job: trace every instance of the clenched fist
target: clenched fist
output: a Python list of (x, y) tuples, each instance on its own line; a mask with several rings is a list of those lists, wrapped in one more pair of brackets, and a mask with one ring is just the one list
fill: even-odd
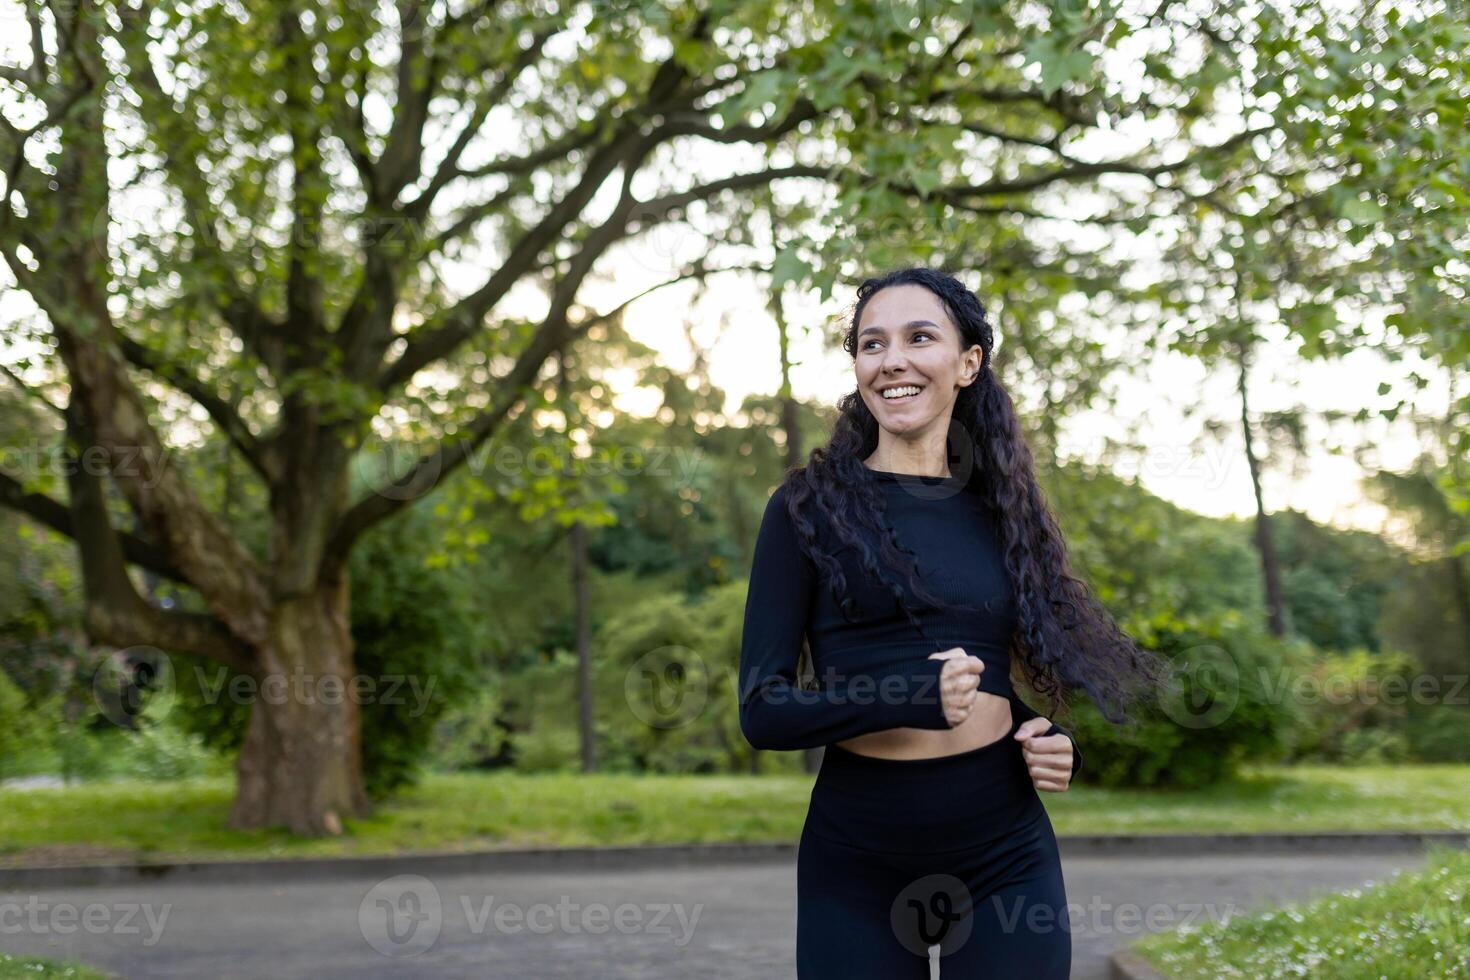
[(981, 659), (967, 654), (961, 647), (955, 647), (929, 655), (929, 659), (943, 659), (952, 661), (943, 665), (940, 676), (942, 707), (951, 727), (959, 726), (970, 714), (977, 698), (979, 680), (985, 666)]
[(1035, 788), (1042, 791), (1063, 792), (1069, 788), (1074, 762), (1074, 752), (1072, 740), (1065, 734), (1043, 735), (1051, 726), (1050, 720), (1044, 717), (1030, 718), (1019, 726), (1013, 737), (1021, 742), (1023, 755)]

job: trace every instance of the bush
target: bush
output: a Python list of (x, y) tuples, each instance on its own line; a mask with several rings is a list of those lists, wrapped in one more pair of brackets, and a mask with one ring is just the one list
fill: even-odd
[[(1278, 758), (1285, 750), (1294, 719), (1292, 705), (1272, 692), (1271, 679), (1291, 672), (1291, 652), (1257, 627), (1229, 611), (1205, 614), (1185, 620), (1170, 618), (1133, 627), (1129, 633), (1175, 664), (1181, 697), (1153, 697), (1129, 711), (1136, 723), (1132, 728), (1112, 725), (1084, 696), (1074, 696), (1075, 714), (1071, 725), (1087, 760), (1078, 780), (1112, 787), (1198, 788), (1232, 777), (1244, 761)], [(1043, 704), (1027, 699), (1044, 714)]]
[(504, 716), (504, 699), (499, 676), (487, 675), (479, 687), (460, 702), (448, 706), (436, 723), (427, 764), (442, 771), (455, 771), (485, 766), (509, 754), (511, 742)]
[(28, 775), (36, 770), (37, 744), (43, 727), (34, 711), (27, 705), (25, 696), (4, 671), (0, 669), (0, 778)]
[[(594, 643), (597, 654), (592, 673), (598, 769), (605, 772), (709, 773), (745, 769), (752, 751), (740, 734), (733, 698), (733, 679), (737, 666), (746, 584), (742, 581), (714, 588), (694, 599), (680, 592), (661, 592), (629, 604), (600, 624)], [(570, 651), (559, 650), (505, 678), (504, 704), (515, 705), (509, 716), (517, 733), (511, 737), (515, 768), (528, 772), (580, 767), (576, 659)]]
[(1306, 671), (1311, 682), (1297, 698), (1300, 723), (1292, 756), (1293, 760), (1354, 764), (1406, 761), (1431, 761), (1430, 754), (1451, 762), (1458, 752), (1465, 758), (1463, 746), (1454, 743), (1470, 734), (1464, 712), (1456, 712), (1452, 706), (1420, 704), (1414, 693), (1414, 682), (1423, 674), (1412, 655), (1396, 652), (1376, 653), (1361, 649), (1318, 657)]
[(1340, 762), (1351, 765), (1379, 765), (1406, 761), (1410, 755), (1410, 748), (1407, 736), (1402, 732), (1379, 728), (1350, 731), (1343, 737), (1340, 753)]
[(570, 772), (580, 770), (578, 733), (561, 726), (534, 726), (530, 731), (516, 733), (512, 738), (514, 765), (515, 770), (523, 773)]
[(1470, 709), (1453, 705), (1413, 705), (1404, 723), (1404, 730), (1412, 758), (1424, 762), (1470, 763)]

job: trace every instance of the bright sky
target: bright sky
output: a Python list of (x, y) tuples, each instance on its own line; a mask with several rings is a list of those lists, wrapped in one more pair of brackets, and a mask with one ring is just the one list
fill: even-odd
[[(1063, 456), (1096, 460), (1108, 437), (1123, 439), (1133, 429), (1145, 452), (1121, 456), (1117, 470), (1137, 477), (1148, 490), (1189, 510), (1213, 516), (1254, 514), (1254, 499), (1239, 428), (1240, 407), (1233, 372), (1208, 374), (1200, 361), (1178, 354), (1161, 357), (1146, 366), (1121, 365), (1113, 386), (1121, 393), (1110, 416), (1094, 410), (1077, 416), (1064, 427)], [(698, 307), (689, 306), (692, 289), (679, 285), (651, 294), (629, 308), (626, 323), (634, 338), (662, 352), (670, 369), (688, 370), (694, 359), (680, 323), (693, 317), (695, 338), (706, 350), (712, 382), (728, 394), (727, 409), (733, 412), (748, 393), (774, 393), (779, 379), (777, 333), (759, 285), (733, 272), (714, 283)], [(1403, 468), (1415, 457), (1418, 445), (1408, 424), (1378, 421), (1362, 426), (1341, 425), (1332, 432), (1320, 421), (1310, 424), (1309, 453), (1297, 478), (1286, 470), (1267, 469), (1263, 481), (1267, 509), (1297, 508), (1322, 523), (1381, 531), (1386, 514), (1381, 507), (1365, 499), (1358, 485), (1362, 470), (1352, 457), (1357, 447), (1374, 465)], [(1442, 412), (1448, 396), (1442, 376), (1420, 362), (1392, 363), (1375, 350), (1362, 350), (1335, 362), (1306, 362), (1291, 354), (1291, 344), (1275, 343), (1250, 374), (1252, 415), (1302, 405), (1311, 411), (1391, 406), (1411, 385), (1405, 378), (1412, 367), (1437, 380), (1421, 396), (1421, 403)], [(853, 387), (852, 361), (842, 349), (823, 347), (821, 326), (839, 316), (853, 297), (840, 295), (824, 308), (813, 302), (788, 304), (788, 314), (801, 336), (794, 340), (793, 384), (798, 396), (831, 404)], [(597, 308), (606, 309), (637, 290), (643, 266), (633, 258), (624, 260), (628, 274)], [(657, 391), (627, 392), (618, 404), (634, 411), (650, 412), (657, 404)], [(1230, 425), (1228, 438), (1199, 440), (1205, 415)], [(1397, 381), (1394, 394), (1380, 397), (1376, 390), (1382, 381)], [(1330, 445), (1346, 449), (1341, 456), (1328, 451)]]

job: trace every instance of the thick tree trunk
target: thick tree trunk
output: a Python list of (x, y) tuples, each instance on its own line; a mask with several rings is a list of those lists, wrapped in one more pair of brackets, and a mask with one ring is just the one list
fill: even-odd
[[(270, 648), (260, 651), (260, 661), (267, 666), (258, 674), (248, 731), (237, 761), (237, 795), (227, 824), (236, 830), (283, 827), (300, 834), (341, 834), (343, 817), (365, 816), (370, 808), (361, 774), (360, 709), (355, 693), (346, 578), (340, 585), (281, 602), (273, 612)], [(391, 678), (376, 678), (360, 692), (365, 698), (385, 689)]]

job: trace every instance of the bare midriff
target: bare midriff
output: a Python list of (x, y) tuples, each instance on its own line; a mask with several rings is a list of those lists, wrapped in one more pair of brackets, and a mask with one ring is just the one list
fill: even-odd
[(962, 753), (994, 742), (1008, 734), (1012, 723), (1011, 707), (1008, 698), (978, 690), (975, 703), (969, 715), (957, 726), (944, 730), (935, 730), (905, 727), (893, 728), (867, 733), (834, 743), (857, 754), (888, 759), (907, 760), (929, 758)]

